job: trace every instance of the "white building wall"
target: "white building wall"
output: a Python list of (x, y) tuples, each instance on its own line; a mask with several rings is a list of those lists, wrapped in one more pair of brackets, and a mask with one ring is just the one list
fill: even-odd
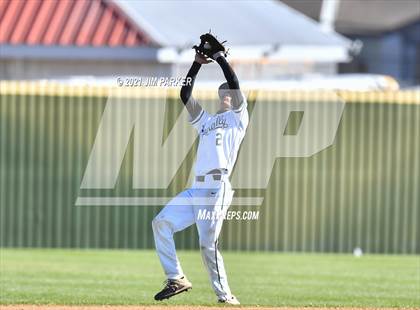
[[(59, 79), (74, 76), (90, 76), (109, 77), (126, 76), (149, 77), (184, 77), (188, 71), (190, 64), (181, 64), (159, 63), (132, 61), (121, 61), (115, 62), (107, 61), (45, 60), (27, 60), (23, 59), (13, 60), (8, 60), (2, 59), (0, 62), (0, 79), (4, 80), (51, 79)], [(245, 80), (266, 80), (281, 79), (315, 73), (324, 74), (332, 74), (336, 72), (336, 65), (332, 63), (276, 63), (266, 64), (244, 63), (232, 63), (235, 71), (240, 79)], [(223, 74), (219, 66), (215, 63), (211, 63), (203, 66), (199, 74), (199, 80), (224, 80)]]
[(104, 61), (79, 61), (71, 60), (67, 61), (57, 60), (0, 60), (0, 79), (8, 80), (15, 79), (50, 79), (65, 78), (71, 76), (98, 76), (103, 77), (107, 76), (112, 77), (132, 75), (133, 76), (170, 76), (172, 71), (172, 66), (169, 64), (139, 62), (137, 61), (120, 61), (116, 62)]
[[(284, 63), (266, 64), (244, 63), (231, 63), (239, 79), (246, 80), (266, 80), (283, 79), (289, 77), (301, 76), (307, 74), (336, 74), (336, 64), (332, 63)], [(203, 65), (199, 73), (199, 80), (224, 80), (223, 73), (217, 63), (212, 63)], [(181, 65), (173, 64), (173, 71), (175, 76), (184, 76), (188, 71), (190, 64), (179, 64)]]

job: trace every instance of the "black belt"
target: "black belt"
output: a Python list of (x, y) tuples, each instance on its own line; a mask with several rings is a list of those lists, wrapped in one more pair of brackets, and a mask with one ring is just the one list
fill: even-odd
[(222, 175), (227, 174), (228, 170), (226, 168), (222, 168), (220, 169), (214, 169), (210, 171), (205, 175), (196, 176), (195, 179), (198, 182), (205, 182), (205, 177), (209, 175), (211, 175), (214, 181), (219, 181), (222, 179)]
[[(196, 176), (195, 179), (197, 182), (205, 182), (205, 179), (206, 175), (199, 175), (201, 176)], [(222, 177), (222, 175), (220, 174), (213, 174), (211, 175), (213, 179), (213, 180), (218, 181), (220, 181)]]

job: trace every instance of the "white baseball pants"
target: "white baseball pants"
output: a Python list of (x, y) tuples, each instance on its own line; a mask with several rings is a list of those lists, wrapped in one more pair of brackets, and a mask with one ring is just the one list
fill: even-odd
[[(207, 175), (204, 182), (195, 182), (192, 187), (180, 193), (169, 202), (154, 219), (152, 224), (156, 249), (163, 268), (168, 279), (174, 279), (182, 277), (184, 274), (177, 256), (173, 236), (175, 232), (181, 231), (195, 223), (198, 231), (200, 248), (203, 261), (207, 269), (212, 286), (219, 299), (224, 299), (231, 296), (231, 292), (228, 284), (227, 277), (222, 256), (218, 250), (217, 244), (219, 235), (222, 227), (224, 216), (230, 205), (233, 196), (233, 192), (227, 176), (222, 176), (222, 180), (214, 181), (211, 175)], [(202, 218), (204, 213), (206, 218)]]

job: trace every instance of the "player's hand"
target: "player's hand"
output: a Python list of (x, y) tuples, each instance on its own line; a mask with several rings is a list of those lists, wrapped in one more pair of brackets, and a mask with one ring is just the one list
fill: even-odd
[(208, 63), (212, 62), (212, 60), (196, 53), (195, 56), (195, 61), (201, 64), (208, 64)]

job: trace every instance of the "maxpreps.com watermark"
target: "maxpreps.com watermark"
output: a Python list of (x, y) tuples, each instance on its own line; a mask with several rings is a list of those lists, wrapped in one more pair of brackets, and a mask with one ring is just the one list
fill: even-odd
[(197, 220), (215, 220), (223, 218), (225, 220), (258, 220), (259, 218), (259, 211), (246, 211), (236, 210), (238, 211), (231, 210), (224, 212), (216, 211), (212, 210), (200, 209), (198, 212), (197, 216)]
[(116, 80), (118, 86), (121, 87), (171, 87), (190, 86), (192, 81), (192, 77), (117, 77)]

